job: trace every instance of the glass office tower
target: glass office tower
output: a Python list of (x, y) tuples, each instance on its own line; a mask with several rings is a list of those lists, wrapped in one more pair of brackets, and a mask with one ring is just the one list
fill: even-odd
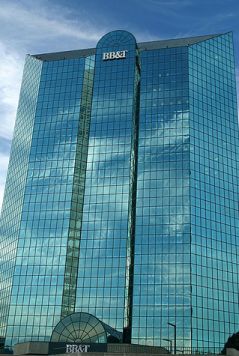
[(231, 33), (161, 41), (137, 43), (133, 35), (125, 31), (113, 31), (102, 38), (95, 49), (27, 56), (24, 72), (1, 219), (1, 336), (6, 337), (5, 346), (25, 341), (50, 341), (56, 325), (70, 315), (77, 316), (82, 312), (92, 314), (108, 327), (123, 335), (121, 341), (135, 344), (167, 346), (176, 335), (176, 347), (178, 351), (220, 351), (230, 334), (238, 331), (239, 304), (238, 221), (238, 127), (233, 46)]

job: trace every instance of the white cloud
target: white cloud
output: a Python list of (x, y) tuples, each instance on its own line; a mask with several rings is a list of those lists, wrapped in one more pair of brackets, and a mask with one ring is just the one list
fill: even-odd
[(19, 94), (20, 87), (20, 83), (22, 75), (23, 63), (24, 59), (20, 59), (17, 53), (11, 52), (4, 44), (0, 42), (0, 111), (1, 115), (0, 126), (0, 136), (9, 139), (12, 137), (12, 134), (15, 120), (16, 110)]
[(86, 20), (81, 14), (76, 18), (69, 8), (57, 6), (49, 3), (47, 5), (42, 2), (37, 6), (31, 2), (19, 3), (2, 1), (0, 9), (0, 18), (2, 25), (2, 36), (9, 38), (9, 43), (15, 47), (20, 48), (39, 50), (44, 52), (48, 50), (52, 51), (57, 46), (58, 51), (65, 49), (68, 50), (72, 43), (74, 47), (78, 44), (78, 48), (83, 47), (87, 44), (90, 45), (95, 45), (96, 41), (103, 35), (105, 29), (99, 29), (89, 21)]
[(9, 157), (8, 155), (3, 155), (5, 154), (0, 153), (1, 171), (2, 172), (4, 172), (4, 174), (1, 173), (0, 176), (0, 211), (1, 209), (1, 208), (4, 192), (5, 178), (7, 170), (8, 165)]
[[(22, 73), (23, 63), (23, 59), (21, 60), (16, 52), (12, 52), (6, 47), (4, 43), (0, 42), (0, 140), (5, 139), (10, 140), (12, 137), (15, 119), (21, 79)], [(0, 211), (2, 203), (4, 187), (6, 176), (9, 157), (9, 152), (3, 151), (0, 154), (1, 169), (0, 172)]]

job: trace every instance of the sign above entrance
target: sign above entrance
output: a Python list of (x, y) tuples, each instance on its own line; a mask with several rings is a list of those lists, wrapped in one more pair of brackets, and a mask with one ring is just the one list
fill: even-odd
[(49, 350), (48, 354), (50, 355), (65, 354), (69, 356), (71, 356), (71, 354), (80, 353), (102, 352), (107, 352), (107, 343), (84, 343), (58, 342), (50, 342), (49, 345)]
[(107, 52), (103, 53), (103, 55), (102, 59), (105, 60), (107, 60), (122, 59), (126, 58), (126, 54), (128, 51), (126, 50), (122, 50), (124, 51)]
[(66, 344), (66, 353), (70, 353), (83, 352), (88, 352), (88, 350), (90, 347), (90, 345), (74, 344)]

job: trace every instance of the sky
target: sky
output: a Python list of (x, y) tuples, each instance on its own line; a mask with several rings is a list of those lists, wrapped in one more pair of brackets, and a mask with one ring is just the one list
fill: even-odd
[(5, 182), (16, 113), (23, 69), (26, 54), (36, 54), (95, 47), (99, 39), (107, 32), (118, 29), (126, 30), (132, 33), (138, 41), (146, 41), (220, 33), (233, 31), (236, 59), (236, 70), (239, 88), (239, 0), (233, 0), (33, 0), (0, 0), (0, 139), (0, 210), (2, 202)]

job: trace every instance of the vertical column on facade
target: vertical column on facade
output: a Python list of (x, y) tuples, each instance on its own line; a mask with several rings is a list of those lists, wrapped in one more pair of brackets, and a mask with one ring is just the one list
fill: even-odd
[(133, 223), (132, 205), (134, 181), (135, 174), (134, 169), (135, 165), (134, 160), (136, 143), (131, 141), (135, 139), (135, 119), (136, 91), (138, 80), (136, 76), (136, 41), (132, 34), (119, 30), (107, 34), (97, 43), (96, 55), (89, 143), (86, 177), (79, 266), (77, 284), (77, 297), (76, 306), (77, 310), (86, 311), (94, 315), (106, 324), (119, 331), (130, 330), (132, 283), (132, 272), (132, 268)]
[(85, 181), (88, 147), (89, 134), (91, 111), (93, 83), (94, 67), (94, 57), (90, 57), (85, 59), (85, 69), (82, 93), (81, 101), (79, 129), (78, 134), (78, 141), (76, 153), (73, 187), (69, 232), (66, 257), (66, 261), (64, 281), (61, 315), (62, 318), (74, 312), (75, 310), (76, 295), (77, 275), (79, 260), (82, 217), (84, 194)]
[(130, 166), (131, 164), (130, 179), (129, 206), (128, 221), (128, 231), (126, 271), (125, 305), (125, 314), (124, 327), (123, 338), (125, 343), (131, 343), (132, 323), (133, 295), (134, 262), (135, 231), (136, 205), (137, 181), (137, 172), (138, 150), (139, 111), (140, 97), (140, 65), (138, 53), (137, 52), (135, 72), (134, 97), (134, 109), (132, 117), (132, 126), (131, 159)]

